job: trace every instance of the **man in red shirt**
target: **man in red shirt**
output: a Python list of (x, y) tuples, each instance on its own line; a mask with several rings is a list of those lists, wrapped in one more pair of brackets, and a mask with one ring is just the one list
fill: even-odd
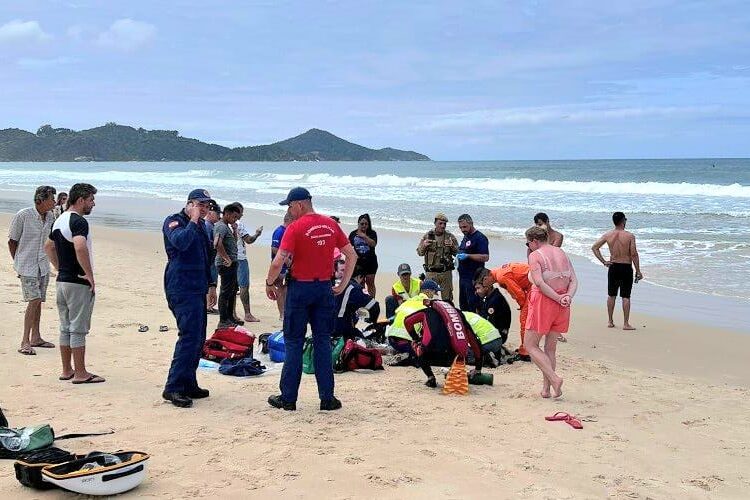
[[(276, 291), (274, 284), (284, 264), (291, 261), (287, 277), (288, 283), (283, 326), (285, 346), (285, 360), (280, 381), (281, 394), (268, 397), (270, 406), (286, 410), (295, 410), (302, 370), (302, 357), (304, 341), (308, 323), (312, 329), (315, 373), (319, 393), (321, 410), (336, 410), (341, 408), (341, 403), (334, 395), (334, 382), (331, 358), (331, 335), (334, 329), (335, 309), (334, 295), (342, 293), (349, 283), (357, 260), (356, 252), (337, 223), (328, 216), (315, 213), (309, 191), (301, 186), (291, 190), (281, 205), (288, 205), (288, 212), (294, 221), (287, 228), (281, 241), (279, 249), (270, 266), (266, 280), (266, 293), (269, 299), (276, 300)], [(335, 247), (346, 257), (342, 280), (339, 285), (332, 286), (333, 266), (333, 256)]]

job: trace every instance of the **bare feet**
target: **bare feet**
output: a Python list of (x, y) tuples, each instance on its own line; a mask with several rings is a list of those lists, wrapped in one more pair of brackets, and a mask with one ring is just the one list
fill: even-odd
[(554, 398), (558, 398), (562, 396), (562, 390), (561, 390), (563, 383), (563, 379), (559, 377), (558, 376), (559, 382), (551, 384), (553, 392), (553, 396)]
[(247, 322), (260, 322), (260, 320), (251, 314), (246, 314), (244, 317), (244, 321)]
[(636, 328), (627, 323), (625, 323), (623, 327), (623, 330), (636, 330)]
[(614, 323), (610, 321), (607, 326), (609, 328), (613, 328), (615, 327)]
[(63, 381), (67, 381), (72, 379), (74, 376), (74, 371), (71, 370), (70, 372), (65, 372), (65, 371), (59, 376), (59, 380)]
[(567, 342), (567, 340), (565, 336), (563, 335), (558, 335), (557, 340), (559, 342), (563, 342), (563, 343)]
[(72, 383), (77, 385), (82, 384), (100, 383), (105, 382), (104, 378), (94, 374), (86, 372), (86, 374), (80, 377), (72, 377)]
[(546, 376), (544, 377), (543, 378), (543, 386), (542, 390), (540, 394), (542, 398), (550, 398), (551, 394), (550, 393), (550, 383)]

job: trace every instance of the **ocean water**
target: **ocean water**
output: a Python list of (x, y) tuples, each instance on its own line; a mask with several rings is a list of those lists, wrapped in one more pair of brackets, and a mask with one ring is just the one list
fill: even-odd
[[(599, 235), (611, 227), (611, 213), (619, 209), (628, 215), (628, 229), (636, 234), (645, 280), (671, 288), (750, 299), (746, 282), (750, 274), (750, 159), (676, 159), (672, 160), (507, 161), (468, 162), (319, 162), (249, 163), (188, 162), (170, 163), (128, 162), (76, 163), (0, 163), (0, 189), (29, 189), (41, 184), (51, 184), (62, 190), (79, 181), (95, 184), (102, 195), (183, 200), (186, 193), (196, 187), (205, 187), (221, 203), (238, 200), (248, 207), (280, 215), (284, 209), (277, 204), (291, 187), (302, 184), (312, 191), (317, 210), (341, 216), (345, 226), (352, 226), (359, 213), (370, 213), (374, 227), (421, 232), (431, 227), (435, 212), (444, 211), (453, 222), (462, 212), (471, 214), (479, 230), (496, 237), (523, 242), (523, 231), (531, 225), (534, 213), (542, 210), (550, 216), (553, 226), (565, 234), (565, 250), (593, 260), (590, 248)], [(451, 230), (458, 232), (454, 221)]]

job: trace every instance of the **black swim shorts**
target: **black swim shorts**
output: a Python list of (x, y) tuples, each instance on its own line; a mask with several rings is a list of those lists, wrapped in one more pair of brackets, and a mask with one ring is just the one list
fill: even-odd
[(633, 284), (633, 269), (631, 264), (615, 263), (611, 263), (608, 269), (608, 295), (611, 297), (616, 297), (619, 289), (621, 298), (630, 298)]

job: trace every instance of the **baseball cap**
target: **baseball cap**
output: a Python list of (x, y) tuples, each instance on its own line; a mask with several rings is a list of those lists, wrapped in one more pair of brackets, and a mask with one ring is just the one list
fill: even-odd
[(440, 212), (435, 215), (434, 220), (440, 220), (446, 222), (448, 222), (448, 218), (447, 217), (444, 213)]
[(209, 200), (208, 201), (208, 205), (209, 211), (211, 211), (221, 213), (221, 210), (218, 204), (215, 200), (211, 199)]
[(405, 274), (411, 274), (412, 272), (410, 267), (408, 263), (403, 263), (398, 266), (397, 273), (398, 276), (401, 276)]
[(430, 279), (425, 279), (422, 283), (420, 289), (423, 290), (430, 290), (438, 292), (441, 291), (441, 288), (434, 280)]
[(188, 196), (188, 201), (192, 200), (202, 202), (207, 202), (211, 200), (210, 194), (204, 189), (193, 189)]
[(295, 187), (290, 190), (285, 200), (278, 203), (281, 205), (288, 205), (292, 202), (297, 201), (307, 200), (311, 199), (311, 195), (309, 191), (305, 188), (301, 187)]

